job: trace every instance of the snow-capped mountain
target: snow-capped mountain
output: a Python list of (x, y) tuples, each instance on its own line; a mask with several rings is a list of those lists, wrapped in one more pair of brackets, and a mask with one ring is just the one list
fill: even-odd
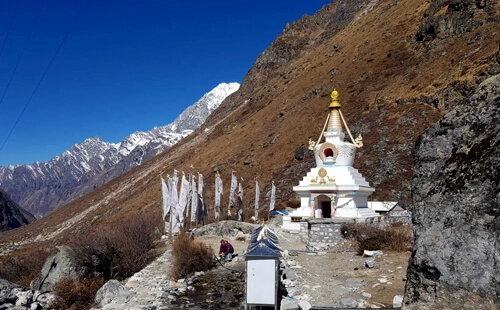
[(38, 217), (43, 216), (60, 206), (91, 191), (136, 166), (141, 164), (155, 156), (191, 133), (204, 123), (206, 119), (220, 104), (226, 97), (238, 90), (240, 85), (236, 83), (221, 83), (180, 114), (174, 122), (164, 126), (155, 127), (147, 132), (135, 132), (125, 138), (119, 143), (110, 143), (102, 141), (99, 137), (89, 138), (81, 143), (76, 144), (60, 155), (53, 158), (47, 162), (39, 162), (29, 165), (21, 165), (0, 167), (0, 187), (7, 192), (12, 199), (25, 209)]

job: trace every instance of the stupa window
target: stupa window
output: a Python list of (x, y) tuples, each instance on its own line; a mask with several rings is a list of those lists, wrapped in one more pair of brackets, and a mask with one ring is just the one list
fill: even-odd
[(328, 148), (324, 150), (324, 154), (325, 158), (334, 157), (334, 153), (332, 149), (330, 148)]
[(319, 151), (319, 155), (322, 161), (328, 160), (330, 162), (335, 161), (337, 157), (338, 153), (338, 151), (335, 145), (329, 142), (328, 142), (321, 144)]

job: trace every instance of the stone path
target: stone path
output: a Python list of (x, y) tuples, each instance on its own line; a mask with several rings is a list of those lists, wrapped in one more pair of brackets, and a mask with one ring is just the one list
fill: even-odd
[(121, 310), (125, 309), (136, 310), (160, 310), (173, 309), (168, 301), (176, 296), (171, 294), (173, 288), (179, 288), (178, 283), (170, 280), (172, 279), (168, 276), (170, 263), (172, 257), (171, 250), (167, 251), (145, 268), (127, 280), (119, 295), (114, 297), (112, 301), (103, 305), (101, 309), (112, 310)]
[[(243, 248), (246, 248), (246, 242), (240, 242), (232, 240), (237, 255), (232, 262), (225, 263), (224, 267), (218, 266), (207, 273), (203, 272), (197, 272), (193, 275), (185, 279), (180, 279), (176, 281), (169, 276), (170, 267), (172, 263), (172, 251), (168, 250), (149, 265), (131, 277), (123, 284), (115, 280), (111, 280), (104, 287), (103, 293), (98, 292), (97, 296), (99, 308), (93, 310), (154, 310), (189, 309), (239, 309), (244, 290), (244, 280), (240, 279), (239, 273), (235, 274), (227, 274), (232, 267), (244, 270)], [(209, 282), (222, 282), (215, 286), (209, 285), (202, 287), (201, 291), (195, 290), (194, 286), (200, 286), (200, 280), (204, 275), (219, 274), (219, 276), (209, 276)], [(221, 238), (201, 238), (201, 241), (213, 248), (219, 244)], [(203, 295), (201, 301), (199, 298), (201, 293)], [(238, 296), (231, 296), (234, 292)]]

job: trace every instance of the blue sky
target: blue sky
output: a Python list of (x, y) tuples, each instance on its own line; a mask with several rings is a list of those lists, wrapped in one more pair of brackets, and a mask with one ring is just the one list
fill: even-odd
[(186, 108), (221, 82), (241, 82), (259, 54), (280, 34), (287, 23), (301, 18), (305, 14), (312, 15), (329, 0), (256, 0), (248, 1), (222, 0), (218, 1), (144, 0), (88, 0), (84, 1), (56, 0), (0, 0), (0, 99), (0, 166), (15, 164), (30, 164), (36, 161), (47, 161), (87, 138), (98, 136), (104, 141), (116, 143), (135, 131), (149, 131), (155, 126), (162, 126), (171, 122)]

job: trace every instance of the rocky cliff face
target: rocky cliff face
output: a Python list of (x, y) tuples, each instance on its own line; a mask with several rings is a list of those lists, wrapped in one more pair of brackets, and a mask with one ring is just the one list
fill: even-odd
[(15, 202), (10, 199), (6, 192), (0, 189), (0, 231), (4, 231), (20, 227), (26, 225), (35, 220), (35, 218), (33, 215), (19, 207)]
[(424, 132), (417, 144), (415, 156), (415, 174), (412, 184), (414, 204), (412, 209), (415, 235), (415, 243), (408, 270), (408, 279), (405, 299), (406, 309), (498, 309), (500, 305), (500, 114), (500, 74), (483, 82), (476, 93), (461, 103), (436, 124)]

